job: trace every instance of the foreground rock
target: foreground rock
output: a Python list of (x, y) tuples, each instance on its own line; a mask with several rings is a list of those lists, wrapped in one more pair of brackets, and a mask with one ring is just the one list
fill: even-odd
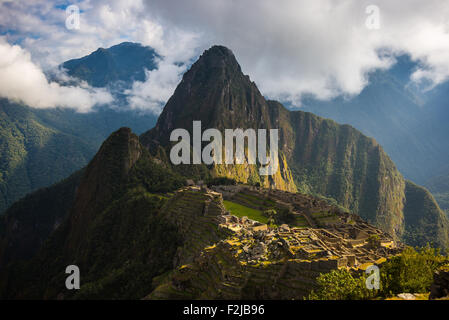
[(449, 269), (446, 267), (445, 269), (441, 269), (435, 272), (434, 275), (434, 281), (431, 287), (431, 292), (429, 298), (430, 299), (434, 299), (448, 297), (449, 295)]

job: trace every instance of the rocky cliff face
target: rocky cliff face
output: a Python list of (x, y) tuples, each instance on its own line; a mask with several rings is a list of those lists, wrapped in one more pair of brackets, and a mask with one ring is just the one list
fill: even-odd
[(335, 199), (339, 203), (352, 211), (356, 212), (364, 218), (382, 228), (393, 235), (401, 236), (403, 229), (403, 208), (405, 183), (401, 175), (397, 170), (394, 164), (375, 140), (367, 137), (348, 125), (340, 125), (331, 120), (323, 119), (312, 114), (299, 111), (289, 112), (279, 102), (269, 101), (272, 116), (276, 121), (281, 131), (280, 137), (282, 149), (289, 165), (293, 172), (293, 177), (300, 192), (319, 194)]
[[(227, 48), (220, 46), (215, 46), (205, 52), (184, 76), (174, 93), (167, 103), (154, 128), (141, 136), (141, 142), (151, 150), (155, 150), (157, 145), (170, 146), (169, 138), (173, 129), (182, 128), (188, 130), (192, 138), (192, 129), (193, 121), (201, 121), (203, 131), (210, 128), (215, 128), (221, 131), (224, 138), (224, 129), (270, 129), (275, 128), (270, 117), (270, 107), (253, 82), (243, 73), (233, 53)], [(281, 168), (275, 175), (269, 178), (259, 175), (256, 165), (250, 165), (246, 162), (242, 165), (214, 165), (211, 169), (212, 175), (234, 178), (240, 182), (255, 181), (266, 187), (271, 186), (285, 190), (297, 191), (290, 170), (283, 154), (281, 154), (279, 163)]]

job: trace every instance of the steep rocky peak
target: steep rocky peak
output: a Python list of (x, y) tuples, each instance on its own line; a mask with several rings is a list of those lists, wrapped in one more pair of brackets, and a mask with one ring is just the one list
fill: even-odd
[(199, 58), (196, 63), (193, 64), (191, 69), (186, 74), (186, 79), (191, 74), (200, 73), (204, 73), (216, 76), (220, 76), (224, 75), (229, 77), (232, 75), (243, 76), (240, 66), (236, 58), (231, 50), (223, 46), (214, 46), (204, 52)]
[(155, 128), (143, 136), (142, 142), (147, 145), (149, 140), (155, 140), (165, 144), (171, 131), (176, 128), (184, 128), (190, 131), (192, 127), (192, 121), (197, 120), (202, 121), (202, 128), (257, 128), (270, 127), (268, 106), (264, 98), (248, 75), (244, 75), (238, 62), (231, 50), (223, 46), (214, 46), (204, 52), (184, 75), (182, 80), (176, 89), (173, 95), (168, 101), (159, 119)]

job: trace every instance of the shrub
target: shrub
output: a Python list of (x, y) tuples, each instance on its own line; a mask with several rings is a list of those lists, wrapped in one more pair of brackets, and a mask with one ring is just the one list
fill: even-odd
[(268, 218), (272, 218), (274, 219), (277, 215), (277, 214), (276, 210), (272, 209), (266, 209), (268, 210), (264, 210), (262, 214), (266, 217)]
[(216, 178), (211, 178), (207, 180), (207, 186), (210, 187), (214, 185), (237, 185), (237, 184), (236, 180), (231, 178), (225, 177), (214, 177)]
[(310, 300), (355, 300), (366, 299), (372, 296), (374, 293), (367, 289), (365, 284), (366, 278), (362, 275), (358, 277), (346, 269), (339, 269), (320, 275), (317, 279), (318, 288), (316, 292), (312, 291), (307, 298)]

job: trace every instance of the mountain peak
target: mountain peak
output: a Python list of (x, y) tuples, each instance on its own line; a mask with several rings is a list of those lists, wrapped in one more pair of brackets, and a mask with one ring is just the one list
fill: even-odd
[(120, 191), (119, 187), (121, 183), (127, 179), (129, 171), (141, 156), (143, 152), (137, 136), (129, 128), (123, 127), (112, 133), (104, 142), (95, 156), (86, 168), (77, 190), (75, 199), (71, 215), (72, 233), (70, 237), (74, 239), (79, 239), (89, 222), (93, 220), (98, 213), (101, 206), (112, 201), (115, 194)]
[(204, 53), (200, 56), (204, 58), (208, 57), (221, 58), (224, 60), (227, 59), (234, 59), (236, 63), (237, 62), (235, 57), (232, 51), (228, 48), (224, 46), (220, 45), (215, 45), (210, 48), (204, 51)]
[(174, 128), (182, 128), (191, 129), (193, 121), (197, 120), (202, 121), (204, 128), (265, 128), (269, 126), (268, 107), (264, 98), (248, 75), (244, 75), (238, 62), (231, 50), (223, 46), (216, 45), (205, 51), (184, 75), (182, 80), (165, 106), (154, 129), (143, 135), (143, 145), (150, 146), (149, 140), (155, 140), (160, 142), (168, 140), (169, 134)]
[[(204, 51), (196, 63), (195, 62), (190, 71), (195, 72), (199, 69), (204, 69), (201, 71), (205, 71), (209, 73), (213, 73), (217, 75), (223, 75), (223, 72), (229, 76), (233, 73), (240, 76), (240, 74), (243, 76), (240, 66), (235, 56), (231, 50), (224, 46), (219, 45), (215, 45), (210, 48)], [(228, 70), (225, 72), (223, 71)]]
[(160, 57), (152, 47), (143, 46), (138, 43), (124, 42), (106, 49), (101, 47), (91, 54), (81, 58), (67, 61), (62, 64), (62, 68), (66, 69), (68, 74), (73, 77), (84, 80), (90, 85), (97, 87), (105, 87), (119, 81), (125, 84), (125, 87), (130, 87), (134, 81), (146, 81), (145, 69), (154, 70), (157, 66), (157, 61)]

